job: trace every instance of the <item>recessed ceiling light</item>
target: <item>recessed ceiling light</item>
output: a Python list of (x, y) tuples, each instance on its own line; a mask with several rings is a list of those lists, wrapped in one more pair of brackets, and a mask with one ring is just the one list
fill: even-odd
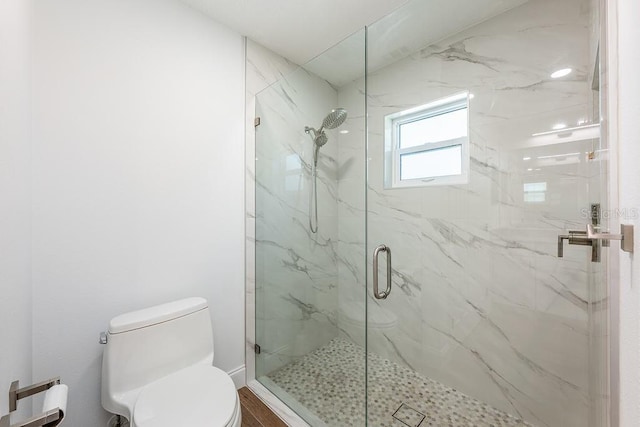
[(523, 157), (523, 161), (526, 161), (531, 160), (531, 157)]
[(533, 169), (532, 168), (528, 168), (527, 171), (533, 171)]
[(555, 71), (551, 74), (551, 78), (555, 79), (567, 76), (568, 75), (573, 71), (571, 68), (566, 68)]
[(340, 130), (339, 133), (344, 134), (348, 134), (349, 132), (349, 130)]
[(564, 123), (559, 123), (555, 125), (554, 125), (552, 129), (555, 130), (559, 130), (567, 128), (567, 125)]

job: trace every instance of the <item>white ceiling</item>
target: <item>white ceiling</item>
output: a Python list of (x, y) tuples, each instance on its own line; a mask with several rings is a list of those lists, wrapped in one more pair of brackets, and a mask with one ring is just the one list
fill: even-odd
[(244, 35), (298, 64), (303, 64), (359, 29), (376, 21), (407, 2), (407, 0), (181, 0), (203, 12), (219, 22)]

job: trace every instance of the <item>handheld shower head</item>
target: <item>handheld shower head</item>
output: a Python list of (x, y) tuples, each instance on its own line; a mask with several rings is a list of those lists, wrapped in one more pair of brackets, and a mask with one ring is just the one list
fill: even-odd
[(324, 145), (328, 142), (328, 138), (326, 134), (327, 133), (321, 132), (315, 136), (314, 141), (315, 144), (318, 148), (323, 146)]
[(343, 124), (347, 117), (347, 111), (343, 108), (338, 108), (332, 110), (324, 119), (320, 128), (316, 130), (317, 129), (307, 126), (305, 128), (305, 132), (311, 136), (314, 144), (314, 164), (317, 165), (319, 149), (328, 142), (328, 138), (325, 132), (325, 129), (334, 129)]
[(305, 127), (305, 133), (310, 134), (311, 137), (316, 147), (320, 147), (324, 145), (328, 142), (328, 138), (326, 134), (323, 130), (317, 130), (314, 128), (308, 127)]

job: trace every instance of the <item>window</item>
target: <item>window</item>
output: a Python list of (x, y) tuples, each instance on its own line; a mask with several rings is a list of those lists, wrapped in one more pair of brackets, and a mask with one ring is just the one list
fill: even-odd
[(463, 184), (468, 182), (469, 157), (468, 118), (468, 106), (469, 94), (467, 92), (439, 100), (418, 107), (385, 116), (385, 188), (396, 188), (435, 185)]

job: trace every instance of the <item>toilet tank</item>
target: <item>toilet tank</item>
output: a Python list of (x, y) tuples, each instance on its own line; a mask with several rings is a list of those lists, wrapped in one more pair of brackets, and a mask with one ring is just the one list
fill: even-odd
[(113, 318), (109, 324), (107, 335), (108, 340), (104, 349), (102, 371), (102, 405), (107, 411), (118, 414), (128, 416), (128, 400), (135, 400), (140, 389), (146, 385), (181, 369), (198, 364), (213, 364), (213, 343), (211, 321), (207, 301), (202, 298), (189, 298), (125, 314)]

